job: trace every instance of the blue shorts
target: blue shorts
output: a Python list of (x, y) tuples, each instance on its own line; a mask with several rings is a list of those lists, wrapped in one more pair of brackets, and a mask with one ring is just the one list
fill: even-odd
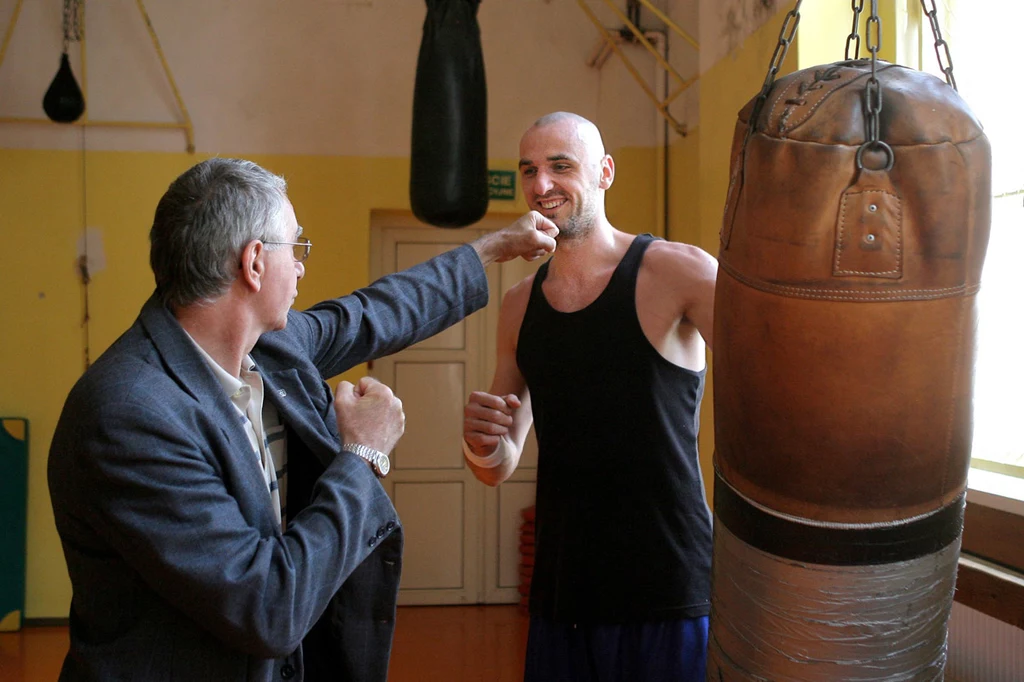
[(617, 625), (578, 625), (553, 623), (533, 615), (530, 620), (524, 682), (705, 682), (708, 635), (708, 617)]

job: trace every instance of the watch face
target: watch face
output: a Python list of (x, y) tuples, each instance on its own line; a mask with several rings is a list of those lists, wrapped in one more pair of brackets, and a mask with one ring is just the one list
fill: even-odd
[(377, 466), (382, 477), (388, 475), (390, 468), (390, 463), (389, 459), (387, 455), (381, 454), (377, 459)]

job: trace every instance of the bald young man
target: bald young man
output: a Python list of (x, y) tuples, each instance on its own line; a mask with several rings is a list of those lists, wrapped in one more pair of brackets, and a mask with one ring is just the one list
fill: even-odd
[(536, 552), (530, 599), (531, 619), (525, 675), (526, 682), (639, 681), (651, 682), (705, 680), (712, 532), (697, 454), (698, 417), (706, 369), (706, 346), (710, 346), (717, 260), (697, 247), (619, 231), (606, 218), (604, 198), (614, 179), (615, 167), (594, 124), (576, 114), (558, 112), (539, 119), (521, 138), (519, 166), (527, 204), (559, 227), (557, 252), (534, 274), (515, 285), (504, 298), (499, 321), (496, 370), (489, 392), (472, 392), (464, 412), (465, 457), (478, 480), (496, 487), (516, 470), (530, 425), (535, 421), (539, 446)]

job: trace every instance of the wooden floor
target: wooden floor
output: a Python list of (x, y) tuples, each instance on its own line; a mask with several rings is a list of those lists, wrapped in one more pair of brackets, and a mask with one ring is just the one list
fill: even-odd
[(522, 682), (528, 623), (528, 618), (516, 605), (499, 606), (403, 607), (398, 609), (396, 631), (387, 682)]
[[(429, 682), (437, 680), (448, 682), (522, 682), (528, 620), (517, 606), (495, 606), (399, 607), (388, 682)], [(0, 633), (0, 679), (4, 682), (52, 682), (56, 680), (68, 645), (67, 627), (28, 627), (17, 633)]]

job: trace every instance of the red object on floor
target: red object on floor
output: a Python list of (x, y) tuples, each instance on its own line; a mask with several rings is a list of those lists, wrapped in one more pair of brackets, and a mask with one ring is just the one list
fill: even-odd
[(520, 530), (520, 540), (519, 547), (521, 559), (519, 569), (520, 584), (518, 589), (520, 596), (519, 604), (522, 611), (528, 612), (530, 585), (534, 563), (536, 513), (535, 506), (530, 506), (520, 511), (523, 521)]

